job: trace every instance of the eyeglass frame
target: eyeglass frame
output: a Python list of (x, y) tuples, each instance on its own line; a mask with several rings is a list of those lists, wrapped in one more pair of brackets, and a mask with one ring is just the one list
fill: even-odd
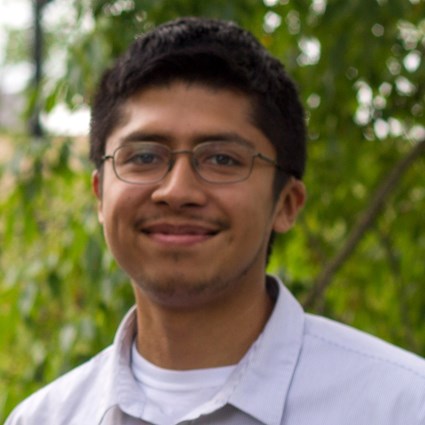
[(242, 145), (252, 151), (251, 159), (251, 163), (248, 174), (244, 177), (238, 180), (226, 181), (211, 181), (205, 178), (199, 171), (195, 161), (194, 160), (194, 154), (199, 146), (203, 146), (206, 144), (212, 144), (217, 142), (212, 141), (208, 142), (204, 142), (197, 145), (192, 149), (179, 149), (173, 150), (161, 143), (144, 141), (145, 142), (131, 142), (134, 143), (144, 143), (157, 145), (167, 149), (169, 152), (169, 158), (168, 165), (164, 174), (159, 178), (155, 180), (146, 182), (135, 182), (126, 180), (120, 176), (116, 168), (115, 159), (116, 153), (121, 149), (127, 146), (127, 144), (121, 145), (114, 149), (113, 154), (106, 154), (101, 157), (102, 165), (107, 160), (112, 159), (112, 166), (116, 177), (120, 180), (128, 184), (141, 185), (155, 184), (162, 181), (172, 169), (175, 163), (175, 155), (180, 154), (190, 154), (190, 162), (192, 169), (201, 180), (211, 184), (231, 184), (241, 182), (247, 180), (250, 176), (254, 167), (254, 162), (256, 158), (259, 158), (274, 166), (281, 172), (290, 175), (277, 161), (258, 151), (257, 151), (249, 145), (244, 143), (234, 142)]

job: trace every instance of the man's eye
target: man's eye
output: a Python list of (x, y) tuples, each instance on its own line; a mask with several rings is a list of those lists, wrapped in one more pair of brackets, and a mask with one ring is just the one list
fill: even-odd
[(163, 162), (163, 160), (162, 156), (152, 152), (140, 152), (138, 153), (134, 153), (128, 156), (126, 163), (138, 165), (154, 165), (159, 164)]
[(231, 155), (226, 153), (215, 153), (209, 155), (205, 157), (203, 161), (205, 164), (209, 164), (215, 166), (224, 166), (228, 167), (233, 166), (237, 166), (241, 164), (241, 163), (235, 155)]
[(151, 164), (157, 162), (159, 159), (158, 155), (157, 155), (153, 153), (136, 153), (138, 154), (134, 154), (130, 159), (132, 163), (133, 162), (143, 164)]

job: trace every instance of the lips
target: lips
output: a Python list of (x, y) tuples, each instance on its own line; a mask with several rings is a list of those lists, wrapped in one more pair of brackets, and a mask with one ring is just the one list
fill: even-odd
[(202, 225), (187, 223), (154, 223), (152, 224), (144, 225), (141, 230), (146, 235), (152, 240), (160, 244), (175, 245), (181, 245), (185, 246), (199, 243), (207, 240), (219, 233), (219, 229), (214, 226), (206, 225), (202, 224)]

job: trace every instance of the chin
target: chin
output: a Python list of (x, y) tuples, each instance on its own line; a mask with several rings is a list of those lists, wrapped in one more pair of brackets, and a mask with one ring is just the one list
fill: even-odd
[(167, 276), (157, 276), (153, 279), (143, 278), (133, 279), (133, 283), (136, 289), (140, 292), (142, 296), (160, 305), (177, 308), (200, 306), (220, 297), (228, 285), (219, 278), (213, 279), (193, 279), (186, 275), (177, 273), (173, 273), (173, 275)]

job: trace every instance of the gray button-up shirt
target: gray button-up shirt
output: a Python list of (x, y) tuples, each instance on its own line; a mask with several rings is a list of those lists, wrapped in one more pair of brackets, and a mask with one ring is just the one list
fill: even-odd
[[(191, 412), (180, 424), (273, 425), (425, 425), (425, 360), (354, 329), (320, 317), (305, 314), (299, 304), (281, 283), (270, 279), (269, 283), (276, 297), (276, 303), (272, 314), (260, 337), (241, 361), (220, 391), (208, 402)], [(131, 346), (136, 333), (136, 312), (133, 308), (121, 323), (113, 344), (90, 361), (70, 372), (36, 393), (19, 405), (5, 423), (9, 425), (133, 425), (150, 424), (144, 418), (145, 397), (134, 378), (130, 366)]]

